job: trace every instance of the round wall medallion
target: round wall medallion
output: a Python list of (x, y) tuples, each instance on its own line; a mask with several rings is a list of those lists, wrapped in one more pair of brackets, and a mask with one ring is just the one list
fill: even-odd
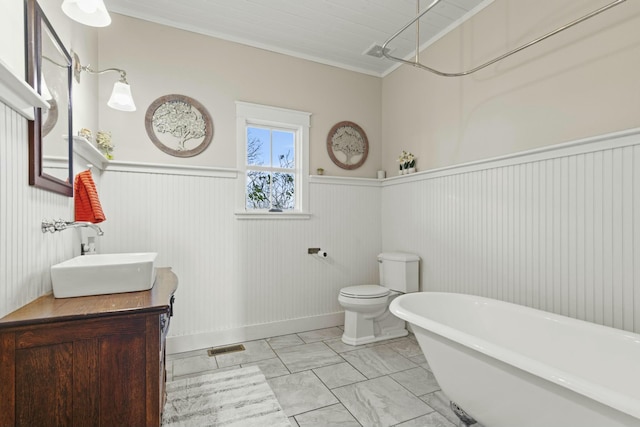
[(154, 144), (162, 151), (168, 154), (179, 157), (191, 157), (199, 154), (205, 150), (211, 142), (213, 137), (213, 122), (211, 116), (203, 105), (194, 99), (183, 95), (172, 94), (158, 98), (148, 107), (145, 117), (145, 127), (148, 135)]
[(333, 126), (328, 135), (327, 140), (327, 151), (332, 161), (341, 168), (350, 170), (359, 168), (367, 159), (369, 147), (367, 136), (361, 127), (355, 123), (348, 121), (342, 121)]

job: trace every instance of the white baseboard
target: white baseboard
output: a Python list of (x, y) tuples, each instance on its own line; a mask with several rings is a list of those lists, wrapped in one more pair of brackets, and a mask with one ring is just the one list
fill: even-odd
[(168, 354), (178, 353), (242, 342), (289, 334), (342, 325), (344, 321), (344, 311), (317, 316), (307, 317), (256, 325), (251, 325), (239, 328), (184, 336), (168, 336), (166, 344), (166, 350)]

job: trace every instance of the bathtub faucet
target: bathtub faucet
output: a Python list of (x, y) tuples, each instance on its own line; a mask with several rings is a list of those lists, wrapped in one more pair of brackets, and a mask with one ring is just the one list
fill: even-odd
[(53, 233), (57, 231), (61, 231), (70, 228), (88, 227), (94, 230), (98, 236), (102, 236), (104, 233), (100, 227), (96, 224), (89, 222), (85, 222), (81, 221), (77, 222), (71, 222), (60, 219), (52, 221), (43, 220), (41, 225), (41, 229), (43, 233), (49, 232)]

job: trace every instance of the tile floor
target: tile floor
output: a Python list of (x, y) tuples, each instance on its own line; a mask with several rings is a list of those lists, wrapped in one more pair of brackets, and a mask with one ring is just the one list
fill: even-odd
[(459, 421), (448, 406), (449, 401), (441, 391), (413, 334), (406, 337), (357, 347), (344, 344), (341, 340), (342, 330), (340, 326), (242, 343), (246, 351), (208, 357), (206, 349), (167, 356), (167, 376), (169, 381), (223, 369), (232, 369), (256, 365), (262, 370), (293, 427), (368, 426), (436, 427), (453, 427), (459, 425)]

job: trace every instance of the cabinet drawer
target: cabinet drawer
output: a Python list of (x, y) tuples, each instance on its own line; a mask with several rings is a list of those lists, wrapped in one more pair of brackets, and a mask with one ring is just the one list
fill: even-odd
[(106, 322), (104, 318), (91, 319), (84, 322), (72, 321), (48, 324), (39, 328), (16, 332), (16, 348), (20, 349), (54, 344), (57, 343), (89, 339), (102, 336), (115, 335), (122, 335), (134, 333), (144, 329), (145, 321), (143, 317), (133, 318), (126, 316), (110, 318)]

